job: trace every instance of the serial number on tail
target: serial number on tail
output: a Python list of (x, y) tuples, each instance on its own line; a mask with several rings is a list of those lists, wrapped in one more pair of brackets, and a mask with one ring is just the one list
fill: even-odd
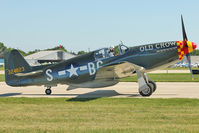
[(25, 68), (23, 67), (17, 67), (19, 68), (9, 69), (8, 70), (8, 74), (10, 75), (22, 72), (26, 71), (25, 70)]

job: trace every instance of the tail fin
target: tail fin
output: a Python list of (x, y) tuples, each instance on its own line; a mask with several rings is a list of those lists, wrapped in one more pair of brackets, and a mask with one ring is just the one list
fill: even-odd
[(4, 58), (5, 64), (5, 80), (8, 85), (14, 86), (18, 86), (19, 84), (18, 82), (19, 78), (14, 75), (17, 73), (22, 73), (31, 71), (31, 67), (29, 65), (23, 57), (18, 51), (14, 49), (14, 50), (11, 51), (5, 54)]

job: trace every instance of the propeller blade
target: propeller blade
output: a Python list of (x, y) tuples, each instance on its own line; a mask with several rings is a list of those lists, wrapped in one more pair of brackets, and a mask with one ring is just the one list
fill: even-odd
[(192, 70), (191, 61), (191, 57), (189, 53), (187, 54), (186, 55), (187, 59), (189, 68), (191, 75), (193, 81), (194, 79)]
[[(183, 36), (183, 40), (185, 44), (185, 47), (188, 47), (187, 43), (188, 39), (186, 33), (183, 19), (182, 14), (181, 16), (182, 30)], [(194, 79), (192, 71), (191, 60), (191, 58), (190, 53), (187, 53), (186, 56), (188, 63), (188, 64), (190, 71), (192, 79), (193, 81)]]
[(183, 39), (185, 42), (188, 41), (188, 40), (185, 29), (183, 18), (182, 14), (181, 17), (182, 27)]

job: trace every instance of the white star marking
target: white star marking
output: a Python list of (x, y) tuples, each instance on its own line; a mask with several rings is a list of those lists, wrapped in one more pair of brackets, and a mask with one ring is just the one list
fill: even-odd
[(69, 77), (72, 77), (74, 75), (78, 76), (77, 71), (78, 67), (76, 68), (75, 69), (71, 63), (71, 68), (65, 71), (68, 71), (70, 73)]

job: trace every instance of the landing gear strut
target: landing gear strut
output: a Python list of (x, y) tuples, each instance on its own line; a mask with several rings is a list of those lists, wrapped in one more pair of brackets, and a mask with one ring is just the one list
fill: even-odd
[(154, 82), (150, 80), (149, 79), (147, 74), (145, 73), (141, 73), (140, 70), (136, 70), (137, 76), (138, 77), (139, 91), (140, 95), (144, 96), (145, 97), (152, 95), (153, 91), (154, 93), (157, 87), (155, 83), (156, 82)]
[(46, 95), (50, 95), (52, 93), (51, 89), (51, 85), (50, 87), (49, 85), (45, 91)]

